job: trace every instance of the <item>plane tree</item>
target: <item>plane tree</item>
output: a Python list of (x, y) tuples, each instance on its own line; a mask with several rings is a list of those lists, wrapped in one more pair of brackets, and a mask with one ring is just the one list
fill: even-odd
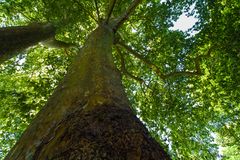
[[(1, 109), (0, 114), (1, 141), (0, 156), (4, 156), (18, 139), (21, 139), (9, 153), (7, 159), (28, 158), (33, 159), (50, 158), (68, 158), (72, 156), (88, 159), (93, 155), (97, 157), (117, 159), (121, 154), (123, 159), (151, 159), (168, 158), (163, 149), (174, 159), (214, 159), (221, 154), (218, 149), (221, 144), (216, 141), (216, 136), (223, 137), (231, 137), (231, 143), (239, 147), (239, 89), (240, 85), (239, 48), (239, 2), (233, 0), (229, 1), (167, 1), (113, 0), (109, 1), (87, 0), (83, 2), (76, 0), (47, 1), (43, 0), (36, 2), (28, 0), (15, 1), (11, 0), (0, 1), (1, 27), (12, 26), (30, 26), (36, 23), (49, 23), (57, 29), (52, 36), (65, 43), (74, 43), (75, 47), (64, 49), (53, 49), (40, 44), (31, 47), (42, 39), (25, 46), (26, 50), (18, 50), (15, 57), (1, 65), (0, 84)], [(198, 22), (187, 32), (172, 29), (173, 24), (183, 12), (197, 18)], [(138, 119), (144, 123), (154, 140), (149, 135), (146, 130)], [(127, 97), (124, 92), (120, 79), (122, 80)], [(1, 47), (7, 44), (1, 41)], [(28, 129), (20, 136), (29, 124)], [(2, 49), (0, 55), (5, 54)], [(38, 112), (37, 118), (33, 120)]]

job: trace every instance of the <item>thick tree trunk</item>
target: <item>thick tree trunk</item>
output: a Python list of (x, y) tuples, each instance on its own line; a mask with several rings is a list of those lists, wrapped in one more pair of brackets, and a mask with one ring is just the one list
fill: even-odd
[(18, 26), (12, 27), (0, 28), (0, 63), (1, 63), (11, 58), (17, 54), (17, 52), (18, 52), (36, 44), (41, 41), (43, 41), (52, 37), (55, 35), (55, 29), (52, 25), (48, 24), (31, 24), (33, 25), (25, 26)]
[(158, 143), (151, 138), (142, 123), (136, 117), (131, 110), (121, 82), (121, 77), (113, 62), (112, 54), (113, 32), (108, 26), (102, 25), (92, 32), (80, 54), (77, 56), (63, 82), (56, 90), (46, 106), (39, 113), (36, 118), (22, 136), (18, 142), (8, 155), (5, 160), (33, 160), (37, 159), (42, 160), (48, 159), (75, 160), (75, 159), (88, 160), (94, 159), (99, 160), (151, 160), (170, 159)]

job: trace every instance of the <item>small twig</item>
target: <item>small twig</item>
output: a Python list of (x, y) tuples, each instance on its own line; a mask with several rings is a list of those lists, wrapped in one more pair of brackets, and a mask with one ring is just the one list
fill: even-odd
[(139, 5), (142, 0), (134, 0), (134, 1), (128, 8), (125, 12), (120, 15), (116, 22), (114, 26), (114, 30), (116, 31), (129, 17), (134, 11), (138, 5)]
[(127, 71), (125, 63), (125, 60), (123, 55), (118, 47), (116, 47), (117, 53), (119, 54), (121, 62), (121, 72), (127, 76), (135, 80), (141, 84), (144, 83), (144, 82), (145, 81), (140, 78), (131, 74), (131, 73)]
[(73, 0), (80, 8), (84, 10), (84, 12), (86, 12), (97, 24), (98, 22), (94, 16), (86, 9), (84, 7), (81, 3), (76, 0)]
[(101, 20), (99, 9), (97, 0), (94, 0), (95, 8), (96, 6), (96, 11), (98, 19), (98, 22), (102, 21)]
[(111, 0), (109, 9), (107, 14), (106, 23), (108, 23), (111, 16), (113, 10), (116, 3), (116, 0)]

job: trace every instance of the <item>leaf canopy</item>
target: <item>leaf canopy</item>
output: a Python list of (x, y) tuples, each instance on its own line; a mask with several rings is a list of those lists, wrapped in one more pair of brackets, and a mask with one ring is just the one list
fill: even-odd
[[(123, 83), (132, 106), (139, 118), (144, 122), (151, 133), (168, 151), (174, 159), (216, 159), (220, 157), (224, 159), (238, 159), (240, 152), (240, 64), (240, 4), (238, 0), (221, 0), (217, 1), (207, 0), (150, 0), (144, 0), (137, 7), (126, 22), (121, 25), (116, 33), (125, 45), (117, 45), (112, 49), (116, 64), (123, 74)], [(83, 44), (88, 34), (97, 26), (97, 22), (106, 17), (114, 4), (110, 20), (116, 19), (123, 14), (133, 1), (129, 0), (118, 0), (114, 1), (100, 0), (87, 0), (83, 1), (75, 0), (41, 0), (37, 1), (27, 0), (0, 0), (0, 27), (20, 25), (38, 22), (50, 22), (57, 27), (57, 39), (68, 42), (78, 44), (79, 48), (73, 48), (68, 50), (58, 49), (49, 49), (40, 45), (35, 46), (28, 49), (18, 56), (8, 61), (0, 66), (0, 102), (1, 106), (0, 115), (0, 158), (3, 158), (50, 96), (54, 89), (65, 74), (71, 60)], [(196, 17), (198, 21), (188, 32), (172, 29), (174, 22), (183, 14)]]

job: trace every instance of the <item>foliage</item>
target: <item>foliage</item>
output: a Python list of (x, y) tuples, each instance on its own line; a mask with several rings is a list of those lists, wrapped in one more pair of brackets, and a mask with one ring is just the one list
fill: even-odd
[[(123, 71), (123, 83), (132, 106), (140, 119), (144, 122), (151, 133), (168, 151), (174, 159), (216, 159), (218, 155), (227, 159), (236, 156), (239, 151), (240, 133), (239, 115), (240, 111), (240, 24), (239, 16), (240, 4), (237, 0), (221, 0), (217, 1), (205, 0), (176, 0), (170, 1), (144, 0), (136, 9), (129, 19), (119, 29), (117, 33), (123, 42), (141, 56), (136, 56), (127, 49), (121, 45), (113, 48), (116, 65), (121, 69), (121, 55), (124, 59), (125, 67), (129, 74)], [(1, 106), (0, 115), (0, 157), (4, 156), (36, 114), (46, 102), (56, 86), (66, 72), (71, 59), (78, 49), (71, 49), (67, 51), (54, 49), (48, 49), (39, 45), (29, 49), (24, 53), (0, 66), (0, 102)], [(57, 38), (67, 42), (73, 42), (81, 46), (89, 33), (97, 26), (97, 12), (92, 0), (81, 1), (77, 0), (53, 0), (49, 1), (43, 0), (36, 1), (26, 0), (2, 0), (0, 4), (0, 18), (1, 26), (22, 25), (37, 22), (52, 22), (57, 28)], [(183, 12), (198, 18), (198, 22), (187, 32), (169, 29)], [(112, 16), (113, 19), (121, 15), (130, 4), (130, 0), (116, 1)], [(109, 0), (96, 0), (99, 11), (99, 16), (103, 17), (109, 6)], [(219, 153), (219, 146), (225, 147), (225, 151)], [(197, 35), (190, 35), (191, 31), (197, 31)], [(216, 139), (227, 139), (223, 142)], [(189, 9), (193, 4), (194, 10)], [(185, 74), (190, 72), (194, 73), (198, 74)], [(118, 53), (117, 48), (122, 52)]]
[(1, 106), (0, 115), (0, 119), (1, 123), (0, 128), (0, 133), (1, 145), (0, 152), (6, 153), (15, 142), (17, 137), (17, 140), (22, 132), (32, 120), (36, 114), (46, 102), (53, 90), (66, 72), (66, 65), (70, 63), (64, 54), (65, 53), (57, 52), (54, 50), (46, 50), (46, 48), (40, 47), (35, 47), (29, 49), (27, 54), (23, 54), (7, 62), (1, 66), (0, 81), (0, 102)]

